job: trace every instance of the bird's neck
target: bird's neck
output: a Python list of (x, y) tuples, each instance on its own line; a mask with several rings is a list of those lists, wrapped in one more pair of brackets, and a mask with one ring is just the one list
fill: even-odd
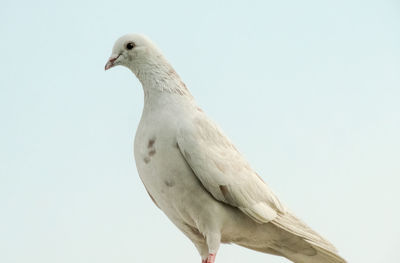
[(136, 68), (132, 70), (137, 77), (141, 83), (143, 87), (145, 95), (153, 93), (167, 93), (176, 94), (182, 96), (187, 96), (192, 97), (192, 96), (186, 86), (182, 81), (179, 76), (170, 64), (164, 59), (160, 58), (161, 61), (147, 61), (142, 63)]

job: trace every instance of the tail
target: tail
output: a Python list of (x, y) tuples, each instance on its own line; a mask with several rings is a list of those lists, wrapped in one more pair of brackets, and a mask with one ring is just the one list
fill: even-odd
[(345, 259), (344, 259), (337, 254), (326, 250), (321, 248), (317, 246), (313, 246), (315, 253), (312, 255), (305, 255), (301, 253), (295, 253), (292, 251), (284, 251), (282, 250), (279, 252), (283, 254), (283, 256), (296, 263), (346, 263)]
[(347, 263), (344, 259), (337, 254), (337, 250), (332, 244), (310, 228), (304, 223), (289, 212), (284, 214), (280, 214), (277, 218), (270, 222), (281, 230), (285, 232), (283, 235), (285, 238), (275, 243), (273, 249), (277, 250), (281, 254), (296, 263)]

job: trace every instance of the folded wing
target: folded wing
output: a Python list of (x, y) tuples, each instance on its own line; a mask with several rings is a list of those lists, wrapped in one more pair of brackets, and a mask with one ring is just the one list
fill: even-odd
[(197, 177), (214, 198), (229, 205), (236, 207), (254, 220), (259, 223), (266, 223), (276, 218), (278, 213), (284, 213), (285, 209), (273, 192), (269, 188), (257, 174), (229, 140), (214, 123), (202, 115), (183, 128), (180, 128), (177, 139), (179, 149)]

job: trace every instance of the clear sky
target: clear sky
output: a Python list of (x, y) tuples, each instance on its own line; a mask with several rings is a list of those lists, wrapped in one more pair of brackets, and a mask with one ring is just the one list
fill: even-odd
[[(143, 105), (143, 93), (140, 84), (127, 68), (118, 67), (104, 73), (104, 67), (116, 39), (123, 34), (134, 32), (146, 34), (161, 48), (207, 114), (219, 124), (281, 199), (301, 218), (332, 242), (349, 262), (399, 262), (400, 232), (400, 2), (395, 0), (283, 1), (76, 1), (20, 1), (2, 0), (0, 11), (0, 263), (66, 263), (199, 262), (200, 258), (191, 242), (152, 204), (138, 177), (133, 157), (133, 140)], [(217, 262), (289, 262), (284, 259), (225, 244), (218, 253)]]

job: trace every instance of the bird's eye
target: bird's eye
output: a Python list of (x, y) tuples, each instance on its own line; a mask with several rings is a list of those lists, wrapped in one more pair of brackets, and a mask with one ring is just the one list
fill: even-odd
[(134, 42), (130, 42), (126, 44), (126, 48), (129, 50), (133, 49), (135, 47), (135, 43)]

